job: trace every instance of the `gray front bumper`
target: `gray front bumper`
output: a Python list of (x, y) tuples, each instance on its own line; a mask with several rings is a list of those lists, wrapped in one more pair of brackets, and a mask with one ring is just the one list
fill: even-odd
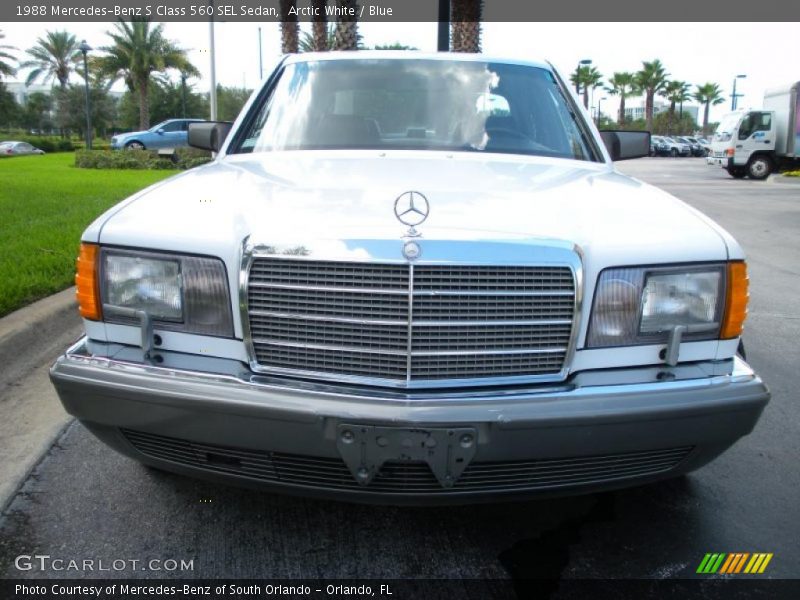
[[(375, 502), (453, 501), (533, 493), (576, 493), (642, 483), (691, 471), (714, 458), (753, 428), (770, 397), (766, 386), (741, 359), (666, 367), (619, 369), (576, 374), (566, 384), (481, 390), (457, 393), (382, 391), (368, 388), (340, 387), (259, 376), (239, 362), (162, 351), (152, 360), (145, 360), (138, 348), (92, 342), (82, 339), (55, 362), (49, 373), (65, 408), (110, 446), (145, 463), (183, 473), (304, 493)], [(451, 488), (420, 483), (424, 474), (417, 470), (406, 472), (390, 486), (377, 484), (360, 485), (342, 469), (340, 438), (343, 425), (414, 431), (468, 428), (476, 434), (472, 473)], [(673, 464), (664, 461), (681, 450), (680, 460)], [(514, 473), (514, 479), (502, 479), (503, 472)], [(316, 464), (321, 474), (307, 475)], [(218, 456), (229, 457), (222, 462), (210, 460)]]

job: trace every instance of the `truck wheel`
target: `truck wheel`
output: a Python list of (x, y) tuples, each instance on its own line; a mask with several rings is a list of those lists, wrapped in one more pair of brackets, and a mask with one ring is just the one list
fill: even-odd
[(772, 162), (768, 157), (761, 155), (752, 157), (747, 166), (747, 173), (752, 179), (763, 180), (767, 178), (772, 171)]
[(730, 176), (735, 177), (733, 178), (739, 179), (744, 178), (747, 174), (746, 167), (727, 167), (726, 169)]

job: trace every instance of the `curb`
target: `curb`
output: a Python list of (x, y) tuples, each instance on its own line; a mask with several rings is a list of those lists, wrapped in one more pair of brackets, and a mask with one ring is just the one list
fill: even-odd
[(5, 511), (36, 465), (47, 455), (52, 446), (73, 419), (63, 409), (49, 380), (47, 371), (52, 361), (80, 336), (82, 329), (75, 298), (75, 288), (71, 287), (0, 318), (0, 434), (0, 506)]
[(54, 358), (53, 356), (38, 356), (39, 352), (34, 352), (34, 356), (30, 356), (29, 349), (38, 350), (66, 334), (69, 330), (80, 326), (75, 297), (75, 288), (71, 287), (0, 318), (0, 362), (4, 367), (4, 373), (0, 381), (0, 394), (11, 379), (17, 379), (25, 374), (26, 366), (38, 366), (42, 361)]

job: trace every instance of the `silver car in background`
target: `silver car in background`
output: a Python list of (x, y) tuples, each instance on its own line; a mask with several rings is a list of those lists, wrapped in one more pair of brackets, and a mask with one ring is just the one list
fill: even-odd
[(44, 151), (26, 142), (16, 141), (7, 141), (3, 142), (0, 142), (0, 156), (10, 156), (33, 155), (42, 155), (46, 153)]

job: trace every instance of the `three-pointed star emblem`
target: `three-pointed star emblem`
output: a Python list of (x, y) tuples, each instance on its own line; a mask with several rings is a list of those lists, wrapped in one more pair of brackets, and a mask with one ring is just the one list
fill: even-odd
[(426, 220), (429, 214), (430, 208), (427, 198), (421, 193), (414, 191), (407, 191), (396, 198), (394, 207), (395, 215), (400, 222), (413, 228)]

